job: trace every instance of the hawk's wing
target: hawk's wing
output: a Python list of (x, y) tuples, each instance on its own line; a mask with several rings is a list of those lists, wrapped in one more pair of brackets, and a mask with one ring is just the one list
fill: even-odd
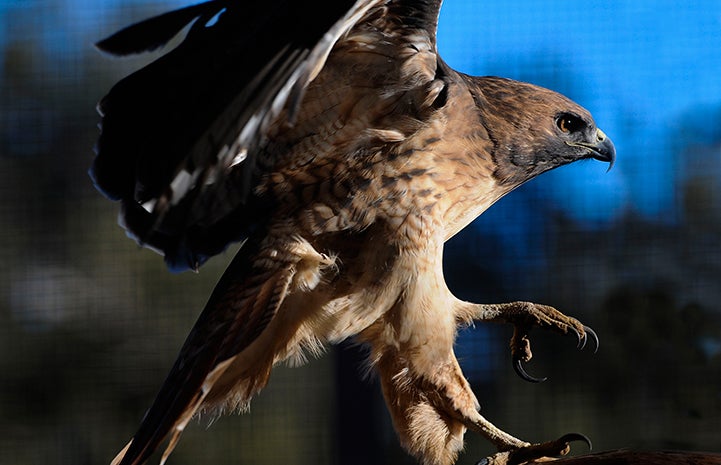
[(178, 47), (151, 64), (120, 81), (99, 104), (102, 132), (96, 147), (98, 155), (91, 169), (91, 175), (97, 187), (109, 197), (122, 201), (121, 220), (128, 232), (142, 244), (160, 251), (173, 269), (194, 268), (223, 249), (230, 241), (242, 239), (253, 225), (258, 205), (249, 199), (257, 170), (256, 152), (271, 125), (292, 124), (295, 110), (307, 85), (321, 69), (332, 47), (378, 0), (348, 0), (318, 1), (270, 0), (262, 2), (243, 2), (228, 0), (213, 0), (146, 20), (123, 30), (98, 44), (101, 49), (118, 55), (146, 51), (163, 45), (188, 23), (194, 21), (185, 39)]
[[(352, 63), (357, 45), (385, 67), (376, 73), (419, 78), (394, 84), (403, 90), (417, 88), (423, 80), (414, 74), (417, 67), (401, 70), (418, 51), (412, 37), (421, 29), (427, 30), (426, 55), (435, 54), (435, 27), (441, 0), (329, 2), (271, 1), (247, 11), (245, 3), (215, 0), (143, 21), (100, 43), (100, 47), (110, 52), (131, 53), (158, 47), (189, 21), (195, 21), (182, 45), (117, 84), (99, 106), (103, 114), (103, 129), (92, 174), (97, 186), (110, 197), (122, 201), (125, 226), (140, 241), (163, 252), (172, 267), (193, 267), (223, 248), (229, 241), (244, 236), (266, 212), (256, 211), (260, 197), (252, 195), (256, 174), (269, 169), (263, 140), (284, 124), (314, 133), (313, 109), (298, 106), (309, 83), (320, 73), (333, 46), (343, 57), (334, 56), (337, 62)], [(254, 263), (263, 229), (261, 225), (227, 270), (188, 337), (172, 369), (134, 437), (113, 463), (124, 465), (141, 463), (171, 434), (168, 455), (187, 422), (194, 415), (227, 367), (227, 362), (254, 342), (282, 304), (293, 277), (295, 263), (269, 260)], [(400, 41), (391, 57), (376, 54), (375, 43), (364, 42), (364, 30), (387, 29), (387, 37)], [(313, 105), (331, 105), (323, 101), (324, 90), (339, 96), (347, 89), (334, 88), (333, 75), (324, 74), (314, 82)], [(358, 90), (368, 100), (388, 99), (389, 90), (381, 81), (376, 87)], [(363, 122), (356, 122), (343, 130), (344, 137), (362, 139)], [(324, 146), (327, 156), (345, 154)], [(408, 52), (404, 58), (394, 56), (399, 50)], [(435, 73), (435, 58), (433, 68), (422, 75)], [(220, 12), (215, 23), (207, 22)], [(393, 113), (386, 119), (396, 123)], [(282, 149), (273, 156), (283, 157)]]

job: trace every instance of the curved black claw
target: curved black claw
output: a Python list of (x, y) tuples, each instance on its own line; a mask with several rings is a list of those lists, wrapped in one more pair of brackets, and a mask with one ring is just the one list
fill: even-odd
[(514, 358), (513, 363), (513, 367), (518, 376), (522, 378), (523, 380), (534, 383), (539, 383), (547, 380), (547, 377), (539, 378), (534, 377), (528, 374), (525, 370), (522, 364), (522, 360), (519, 358)]
[[(545, 377), (541, 378), (537, 378), (528, 374), (523, 366), (523, 362), (528, 362), (531, 358), (530, 341), (528, 337), (529, 328), (524, 326), (516, 325), (514, 329), (514, 333), (511, 340), (511, 346), (513, 357), (512, 361), (514, 370), (520, 378), (526, 381), (534, 383), (539, 383), (548, 379)], [(599, 339), (594, 330), (587, 326), (583, 325), (583, 335), (575, 328), (569, 325), (567, 330), (575, 334), (578, 341), (577, 347), (580, 350), (585, 348), (590, 339), (594, 347), (594, 353), (598, 352), (599, 344)]]
[(589, 449), (592, 450), (592, 443), (590, 439), (586, 435), (579, 433), (568, 433), (563, 436), (556, 441), (562, 443), (568, 443), (578, 441), (586, 443)]
[(581, 348), (585, 347), (586, 343), (589, 338), (593, 341), (594, 349), (594, 353), (597, 353), (600, 345), (600, 342), (598, 337), (594, 330), (584, 324), (584, 330), (586, 335), (583, 339), (583, 344)]
[(578, 350), (582, 350), (585, 346), (587, 340), (585, 336), (582, 337), (578, 331), (573, 327), (569, 327), (569, 331), (573, 332), (577, 339), (577, 348)]
[(580, 334), (575, 328), (571, 327), (570, 329), (576, 336), (578, 341), (577, 348), (580, 350), (584, 349), (589, 339), (593, 341), (594, 353), (598, 352), (599, 344), (599, 339), (597, 335), (594, 330), (589, 327), (585, 325), (583, 325), (585, 335), (581, 336)]

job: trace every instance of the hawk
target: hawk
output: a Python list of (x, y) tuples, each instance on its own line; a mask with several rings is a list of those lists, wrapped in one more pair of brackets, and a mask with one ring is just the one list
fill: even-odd
[(424, 465), (450, 465), (457, 459), (466, 429), (482, 435), (499, 449), (487, 463), (514, 463), (567, 452), (569, 441), (583, 438), (577, 434), (533, 445), (499, 429), (479, 413), (479, 405), (454, 356), (453, 346), (458, 327), (476, 321), (508, 322), (516, 328), (510, 345), (517, 372), (532, 381), (521, 365), (531, 357), (528, 331), (535, 326), (577, 335), (580, 347), (596, 337), (589, 327), (549, 306), (525, 302), (480, 304), (459, 300), (448, 290), (442, 272), (443, 244), (508, 192), (545, 171), (585, 158), (613, 163), (616, 149), (585, 109), (560, 94), (534, 85), (496, 77), (474, 77), (452, 70), (437, 54), (436, 29), (441, 0), (232, 1), (211, 0), (139, 22), (98, 43), (99, 49), (118, 56), (160, 48), (190, 23), (184, 40), (165, 55), (117, 83), (98, 105), (103, 121), (90, 176), (99, 190), (121, 205), (121, 223), (139, 243), (161, 253), (171, 269), (196, 269), (236, 240), (244, 243), (219, 281), (134, 437), (112, 462), (117, 465), (141, 464), (167, 439), (163, 463), (191, 418), (201, 412), (243, 409), (266, 384), (274, 364), (320, 354), (321, 346), (352, 338), (370, 347), (369, 364), (377, 375), (401, 445)]

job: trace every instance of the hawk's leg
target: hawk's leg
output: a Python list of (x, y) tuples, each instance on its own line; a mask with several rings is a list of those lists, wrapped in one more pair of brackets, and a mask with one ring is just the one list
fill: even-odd
[[(570, 450), (570, 442), (577, 441), (586, 442), (590, 449), (591, 441), (583, 435), (576, 433), (567, 434), (555, 440), (542, 443), (532, 444), (519, 439), (505, 432), (493, 424), (480, 414), (477, 402), (454, 357), (451, 365), (457, 376), (441, 376), (442, 384), (436, 386), (439, 392), (439, 399), (443, 399), (439, 407), (449, 412), (470, 430), (480, 434), (496, 446), (499, 452), (480, 461), (478, 465), (520, 465), (529, 461), (566, 455)], [(454, 379), (458, 381), (455, 383), (449, 382)]]
[(435, 389), (438, 394), (439, 408), (448, 412), (470, 430), (482, 435), (497, 448), (499, 452), (480, 461), (479, 465), (516, 465), (525, 463), (532, 460), (555, 457), (566, 455), (570, 450), (570, 441), (585, 441), (591, 448), (591, 441), (583, 435), (576, 433), (567, 434), (558, 439), (542, 443), (532, 444), (519, 439), (500, 429), (480, 414), (476, 398), (465, 379), (455, 357), (452, 357), (450, 363), (439, 370), (454, 372), (443, 374), (436, 379)]
[(532, 444), (510, 435), (493, 424), (480, 413), (478, 402), (452, 353), (448, 353), (446, 359), (435, 364), (432, 371), (420, 373), (414, 368), (413, 360), (405, 360), (389, 349), (385, 356), (381, 356), (377, 366), (385, 398), (403, 446), (424, 465), (450, 465), (454, 463), (458, 453), (462, 448), (464, 431), (468, 429), (482, 435), (497, 448), (499, 452), (481, 461), (487, 465), (514, 465), (545, 457), (555, 457), (568, 453), (570, 441), (586, 439), (578, 434), (565, 435), (557, 440), (538, 444)]
[(550, 306), (526, 302), (518, 301), (509, 303), (495, 304), (481, 304), (463, 303), (461, 310), (460, 317), (468, 321), (475, 320), (511, 323), (514, 327), (514, 332), (510, 343), (514, 368), (519, 375), (527, 381), (536, 382), (544, 381), (545, 378), (536, 378), (527, 374), (522, 364), (529, 361), (532, 357), (529, 336), (530, 330), (534, 327), (553, 330), (563, 334), (572, 333), (576, 335), (579, 349), (583, 349), (590, 338), (594, 346), (594, 352), (598, 349), (599, 341), (594, 331), (577, 320), (564, 314)]
[(377, 368), (384, 394), (395, 428), (399, 435), (402, 445), (424, 465), (452, 465), (456, 460), (458, 452), (463, 448), (463, 437), (466, 429), (471, 429), (481, 434), (500, 451), (516, 450), (533, 446), (529, 443), (512, 436), (494, 425), (479, 413), (479, 405), (452, 352), (448, 352), (444, 358), (433, 365), (431, 370), (419, 369), (416, 358), (423, 353), (422, 349), (408, 353), (408, 359), (389, 346), (378, 359)]

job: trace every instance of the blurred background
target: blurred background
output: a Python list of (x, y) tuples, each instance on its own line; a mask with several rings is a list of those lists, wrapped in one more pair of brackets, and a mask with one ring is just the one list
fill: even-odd
[[(596, 450), (623, 448), (721, 451), (721, 43), (721, 3), (716, 0), (683, 2), (606, 0), (585, 2), (447, 0), (440, 18), (439, 47), (445, 60), (466, 74), (497, 75), (528, 81), (560, 91), (589, 109), (617, 147), (618, 161), (609, 173), (601, 162), (579, 163), (548, 173), (509, 195), (448, 243), (445, 262), (448, 284), (458, 297), (479, 302), (530, 300), (550, 304), (594, 327), (601, 339), (600, 352), (576, 351), (574, 338), (533, 332), (534, 358), (527, 371), (550, 379), (539, 385), (525, 383), (512, 372), (508, 346), (510, 327), (481, 325), (463, 331), (456, 347), (460, 361), (481, 403), (483, 414), (501, 428), (530, 441), (547, 440), (575, 430), (591, 436)], [(106, 464), (131, 437), (234, 249), (208, 263), (199, 274), (170, 274), (159, 256), (137, 247), (116, 224), (117, 207), (95, 191), (86, 173), (97, 134), (95, 104), (116, 81), (159, 54), (114, 60), (97, 52), (91, 44), (130, 23), (187, 3), (183, 1), (97, 0), (1, 0), (0, 5), (0, 449), (0, 464)], [(375, 380), (362, 378), (362, 350), (345, 343), (301, 368), (278, 368), (248, 414), (221, 418), (206, 432), (207, 419), (191, 423), (169, 464), (413, 464), (398, 445)], [(467, 448), (458, 463), (472, 464), (493, 450), (485, 441), (467, 433)]]

